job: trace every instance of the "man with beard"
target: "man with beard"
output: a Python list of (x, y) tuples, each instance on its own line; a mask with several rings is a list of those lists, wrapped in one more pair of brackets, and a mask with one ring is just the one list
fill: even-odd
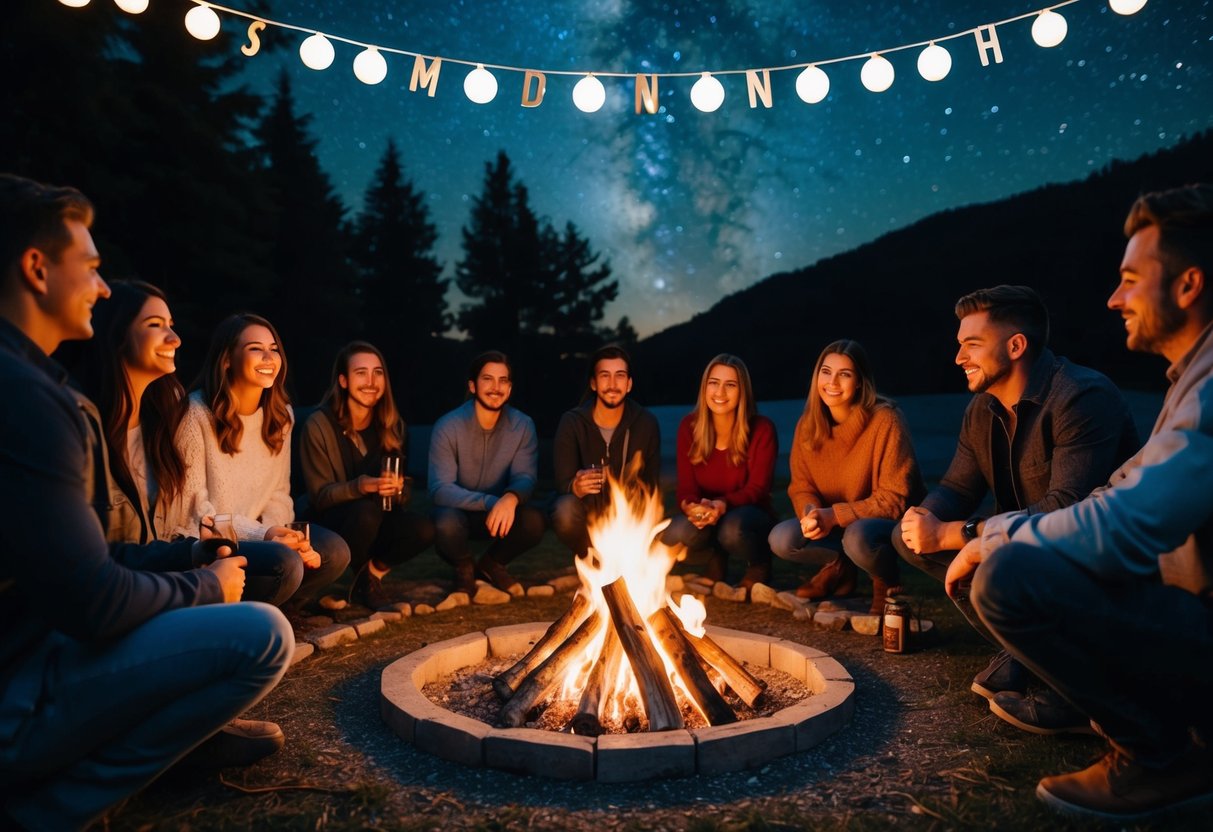
[(621, 346), (607, 345), (594, 352), (590, 360), (589, 390), (593, 396), (562, 416), (554, 439), (554, 463), (556, 486), (559, 493), (551, 514), (556, 536), (578, 556), (585, 555), (590, 545), (587, 529), (587, 515), (603, 510), (607, 502), (606, 471), (618, 481), (624, 481), (625, 471), (638, 455), (634, 475), (642, 485), (655, 492), (659, 486), (660, 464), (660, 434), (656, 419), (645, 409), (628, 398), (633, 382), (630, 372), (630, 357)]
[[(1080, 501), (1135, 450), (1138, 437), (1122, 393), (1105, 376), (1054, 355), (1048, 348), (1049, 314), (1040, 296), (1030, 287), (1002, 285), (969, 293), (957, 301), (954, 309), (959, 320), (957, 364), (964, 371), (969, 390), (976, 395), (966, 409), (954, 458), (940, 482), (918, 506), (909, 507), (901, 521), (865, 520), (861, 523), (887, 523), (895, 551), (904, 560), (941, 581), (957, 551), (980, 534), (984, 518), (977, 514), (988, 495), (993, 497), (994, 514), (1010, 511), (1044, 514)], [(990, 701), (991, 710), (1021, 728), (1037, 733), (1089, 732), (1088, 720), (1046, 687), (1040, 686), (1018, 661), (1002, 651), (973, 679), (972, 690)], [(870, 574), (893, 587), (898, 583), (898, 560), (887, 548), (857, 549), (852, 558)], [(1018, 693), (1020, 706), (1013, 715), (1000, 709), (993, 697), (1002, 692)], [(983, 635), (990, 636), (962, 597), (957, 606)], [(865, 540), (880, 539), (870, 531), (860, 536)], [(1027, 696), (1029, 682), (1037, 689)]]
[(393, 566), (411, 559), (433, 542), (434, 526), (422, 513), (405, 509), (412, 493), (399, 475), (383, 475), (382, 458), (398, 457), (401, 472), (407, 470), (405, 425), (395, 404), (383, 354), (370, 343), (355, 341), (342, 348), (334, 361), (331, 385), (319, 407), (305, 423), (298, 456), (309, 499), (308, 511), (318, 522), (340, 534), (349, 544), (354, 577), (350, 597), (373, 610), (394, 602), (382, 587), (382, 579)]
[(971, 599), (979, 617), (1008, 650), (1093, 720), (1111, 745), (1104, 757), (1083, 771), (1041, 779), (1036, 796), (1059, 811), (1128, 824), (1174, 808), (1213, 800), (1213, 715), (1208, 706), (1213, 697), (1213, 490), (1213, 285), (1213, 186), (1204, 184), (1144, 195), (1134, 203), (1124, 227), (1128, 242), (1120, 269), (1121, 280), (1106, 305), (1123, 316), (1129, 349), (1165, 356), (1171, 385), (1147, 443), (1086, 500), (1044, 516), (1021, 512), (990, 518), (980, 538), (965, 545), (945, 576), (950, 595), (972, 576)]
[[(476, 356), (469, 369), (467, 385), (469, 400), (437, 421), (430, 440), (428, 484), (432, 500), (436, 552), (455, 567), (456, 589), (472, 593), (477, 576), (516, 596), (522, 594), (522, 588), (505, 567), (514, 558), (536, 545), (545, 531), (544, 514), (526, 503), (534, 491), (537, 474), (537, 439), (533, 420), (507, 404), (512, 391), (511, 365), (506, 354), (492, 350)], [(486, 537), (492, 541), (474, 567), (468, 540)]]

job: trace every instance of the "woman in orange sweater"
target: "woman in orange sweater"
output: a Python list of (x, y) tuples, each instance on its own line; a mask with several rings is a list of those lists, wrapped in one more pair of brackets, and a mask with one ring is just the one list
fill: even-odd
[[(877, 394), (867, 355), (858, 342), (841, 339), (826, 346), (817, 360), (803, 414), (797, 424), (790, 454), (791, 481), (788, 492), (798, 518), (777, 524), (768, 538), (775, 555), (795, 562), (821, 565), (821, 569), (797, 590), (798, 596), (813, 599), (854, 593), (858, 568), (846, 555), (856, 530), (849, 528), (856, 519), (871, 517), (897, 519), (925, 492), (907, 427), (893, 403)], [(889, 586), (874, 578), (873, 610), (882, 608)], [(868, 542), (869, 546), (891, 545), (889, 540)]]

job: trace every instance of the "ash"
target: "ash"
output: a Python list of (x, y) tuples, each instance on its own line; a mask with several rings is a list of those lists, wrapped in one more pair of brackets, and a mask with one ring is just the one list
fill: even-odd
[[(491, 687), (493, 679), (513, 666), (523, 655), (493, 657), (481, 663), (463, 668), (423, 687), (421, 692), (433, 703), (455, 713), (492, 725), (497, 725), (502, 703)], [(810, 696), (812, 692), (802, 681), (773, 668), (744, 663), (745, 669), (768, 686), (752, 709), (728, 689), (723, 696), (740, 721), (769, 716)], [(576, 700), (556, 700), (540, 704), (528, 717), (525, 727), (553, 731), (566, 731), (578, 705)], [(603, 719), (604, 733), (620, 734), (647, 731), (648, 724), (638, 700), (629, 702), (628, 712), (638, 714), (621, 720)], [(684, 721), (687, 728), (708, 727), (705, 719), (679, 696)]]

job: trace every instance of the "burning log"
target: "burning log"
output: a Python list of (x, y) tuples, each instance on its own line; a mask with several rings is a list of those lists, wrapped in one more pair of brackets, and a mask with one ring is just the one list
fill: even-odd
[(730, 655), (707, 635), (697, 637), (684, 630), (683, 634), (701, 657), (721, 675), (729, 686), (748, 706), (753, 707), (765, 688), (765, 684), (747, 671)]
[(584, 620), (591, 605), (583, 593), (579, 592), (574, 595), (573, 602), (563, 615), (549, 627), (547, 631), (526, 655), (513, 666), (496, 677), (493, 682), (493, 689), (503, 701), (510, 699), (526, 677), (554, 652)]
[(577, 711), (569, 723), (573, 733), (584, 736), (598, 736), (604, 732), (600, 716), (604, 697), (608, 694), (607, 685), (612, 684), (617, 677), (623, 654), (622, 644), (613, 627), (607, 631), (601, 652), (590, 673), (584, 687)]
[(615, 627), (636, 679), (651, 731), (660, 731), (682, 728), (684, 724), (671, 683), (666, 676), (663, 663), (652, 643), (628, 591), (625, 581), (622, 577), (602, 587), (602, 592)]
[(598, 613), (592, 613), (537, 667), (529, 674), (501, 709), (500, 723), (507, 727), (519, 727), (525, 722), (526, 716), (560, 681), (570, 663), (581, 656), (589, 643), (594, 639), (605, 622)]
[(707, 674), (701, 666), (695, 649), (684, 634), (677, 619), (668, 608), (662, 607), (649, 617), (648, 622), (657, 635), (666, 654), (671, 660), (689, 694), (711, 725), (720, 725), (736, 722), (736, 717), (731, 708), (712, 684)]

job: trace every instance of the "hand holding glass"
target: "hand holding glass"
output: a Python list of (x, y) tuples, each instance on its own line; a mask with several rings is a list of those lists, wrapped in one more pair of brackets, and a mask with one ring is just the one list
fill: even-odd
[(388, 494), (382, 494), (382, 511), (392, 511), (395, 495), (401, 494), (403, 490), (403, 484), (400, 473), (401, 460), (399, 456), (393, 455), (386, 455), (382, 457), (381, 468), (381, 478), (392, 478), (396, 485), (394, 493)]
[(221, 548), (226, 546), (229, 550), (228, 555), (235, 554), (239, 549), (234, 526), (232, 514), (218, 514), (209, 518), (203, 517), (199, 529), (209, 532), (209, 536), (201, 538), (201, 545), (211, 561), (219, 557)]

